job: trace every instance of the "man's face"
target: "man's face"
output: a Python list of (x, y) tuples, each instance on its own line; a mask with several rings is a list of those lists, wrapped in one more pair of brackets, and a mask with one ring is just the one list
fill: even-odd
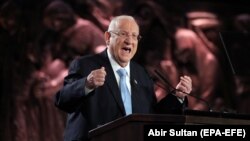
[(135, 21), (128, 19), (121, 19), (115, 23), (113, 27), (109, 32), (106, 32), (106, 41), (108, 45), (109, 50), (112, 55), (117, 62), (117, 63), (123, 67), (125, 67), (135, 54), (137, 50), (138, 40), (139, 30), (138, 26)]

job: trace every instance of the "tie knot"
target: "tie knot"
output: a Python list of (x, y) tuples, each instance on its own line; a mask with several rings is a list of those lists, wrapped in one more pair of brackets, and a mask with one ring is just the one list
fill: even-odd
[(122, 69), (117, 70), (117, 74), (118, 73), (120, 77), (125, 76), (126, 76), (126, 70), (121, 68)]

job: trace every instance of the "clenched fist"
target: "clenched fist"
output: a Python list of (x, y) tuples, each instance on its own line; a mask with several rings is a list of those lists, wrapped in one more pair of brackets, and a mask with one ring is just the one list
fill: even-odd
[(184, 97), (192, 91), (192, 81), (190, 77), (188, 76), (181, 76), (180, 78), (180, 82), (178, 83), (176, 87), (177, 91), (176, 90), (176, 95), (181, 98), (184, 99)]
[(93, 89), (103, 85), (105, 81), (106, 72), (104, 67), (100, 67), (102, 68), (91, 71), (91, 73), (87, 76), (86, 87), (90, 89)]

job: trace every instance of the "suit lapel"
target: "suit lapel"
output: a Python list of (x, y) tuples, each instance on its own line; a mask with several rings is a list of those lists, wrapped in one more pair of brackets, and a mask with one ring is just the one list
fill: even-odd
[(111, 93), (119, 107), (122, 113), (125, 115), (125, 108), (124, 108), (122, 100), (121, 95), (118, 84), (117, 83), (114, 73), (109, 60), (108, 57), (106, 49), (105, 51), (101, 53), (102, 58), (101, 61), (104, 61), (99, 64), (103, 64), (105, 68), (107, 75), (106, 74), (106, 79), (105, 84), (106, 82), (108, 86), (111, 92)]
[(135, 67), (133, 63), (131, 61), (130, 66), (130, 76), (131, 90), (132, 101), (133, 113), (137, 113), (141, 111), (140, 109), (141, 107), (141, 102), (139, 102), (140, 100), (140, 98), (138, 94), (140, 93), (139, 90), (139, 84), (137, 76), (138, 76), (137, 71), (136, 72)]
[[(137, 65), (135, 63), (131, 62), (130, 69), (131, 84), (132, 96), (132, 101), (133, 113), (149, 113), (150, 103), (149, 104), (150, 99), (147, 98), (147, 92), (143, 90), (145, 86), (143, 86), (144, 81), (146, 81), (147, 80), (142, 77), (139, 76), (142, 74), (138, 74), (143, 72), (138, 72)], [(149, 90), (148, 93), (151, 93)], [(147, 77), (146, 75), (145, 77)]]

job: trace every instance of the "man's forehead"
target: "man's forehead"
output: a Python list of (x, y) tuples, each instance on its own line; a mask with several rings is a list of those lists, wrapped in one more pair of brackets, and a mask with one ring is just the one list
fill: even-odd
[(116, 21), (114, 22), (116, 23), (114, 23), (112, 28), (115, 29), (123, 29), (134, 30), (138, 31), (139, 29), (138, 25), (134, 20), (130, 19), (121, 19)]
[(126, 16), (120, 16), (116, 17), (111, 21), (109, 29), (110, 31), (112, 27), (112, 29), (118, 28), (127, 24), (130, 25), (130, 24), (134, 26), (138, 26), (138, 25), (134, 19), (132, 18), (134, 17)]

